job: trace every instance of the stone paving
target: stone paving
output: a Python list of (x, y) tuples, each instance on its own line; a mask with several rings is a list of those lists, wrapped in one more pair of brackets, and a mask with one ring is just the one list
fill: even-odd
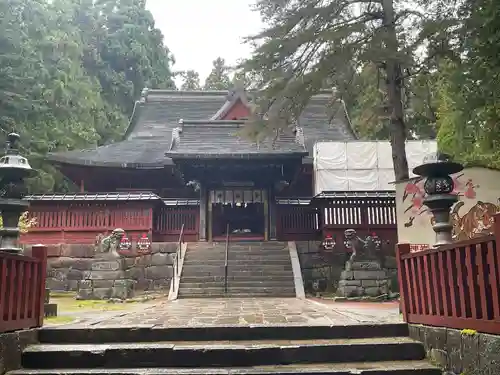
[(118, 327), (153, 327), (157, 328), (180, 327), (239, 326), (264, 325), (268, 326), (279, 325), (320, 325), (318, 326), (394, 323), (402, 322), (397, 307), (385, 308), (350, 306), (342, 303), (326, 304), (317, 301), (292, 298), (238, 298), (226, 299), (181, 299), (174, 301), (160, 301), (145, 307), (131, 311), (106, 314), (102, 316), (64, 325), (64, 327), (93, 327), (97, 328)]

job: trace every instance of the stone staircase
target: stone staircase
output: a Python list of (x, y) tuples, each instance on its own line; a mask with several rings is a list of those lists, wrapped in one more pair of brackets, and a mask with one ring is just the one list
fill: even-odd
[(217, 297), (295, 297), (294, 277), (287, 243), (281, 242), (231, 242), (229, 246), (228, 267), (228, 291), (226, 295), (224, 288), (225, 243), (190, 243), (185, 256), (178, 296), (180, 298)]
[(8, 375), (92, 375), (118, 374), (127, 375), (195, 375), (251, 375), (291, 374), (340, 375), (360, 374), (367, 375), (441, 375), (441, 371), (426, 361), (424, 346), (408, 337), (408, 326), (404, 324), (323, 326), (266, 326), (196, 327), (165, 328), (161, 327), (134, 327), (71, 328), (57, 327), (41, 329), (39, 335), (40, 344), (28, 346), (22, 354), (22, 369), (9, 372)]

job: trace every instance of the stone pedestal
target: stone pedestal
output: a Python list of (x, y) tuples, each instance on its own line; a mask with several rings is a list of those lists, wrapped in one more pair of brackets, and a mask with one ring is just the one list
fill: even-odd
[(50, 303), (50, 290), (49, 288), (45, 288), (44, 303), (44, 313), (45, 317), (53, 317), (57, 316), (57, 304), (53, 303)]
[(390, 293), (390, 276), (387, 270), (381, 268), (380, 262), (374, 261), (356, 261), (358, 262), (353, 262), (349, 270), (342, 271), (337, 291), (337, 295), (340, 297), (363, 297), (367, 296), (374, 297)]
[(116, 257), (111, 254), (106, 254), (93, 262), (90, 271), (86, 271), (84, 277), (78, 284), (77, 299), (84, 300), (120, 299), (125, 300), (134, 296), (134, 289), (135, 281), (131, 279), (126, 266), (126, 258)]

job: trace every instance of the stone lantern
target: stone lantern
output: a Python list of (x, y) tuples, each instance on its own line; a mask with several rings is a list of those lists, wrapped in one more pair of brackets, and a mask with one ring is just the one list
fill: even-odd
[(26, 211), (29, 205), (27, 201), (23, 200), (26, 190), (24, 179), (36, 175), (36, 171), (32, 169), (27, 159), (19, 154), (19, 142), (20, 136), (14, 132), (8, 135), (5, 155), (0, 158), (0, 209), (3, 221), (3, 227), (0, 231), (0, 251), (15, 253), (20, 253), (22, 250), (18, 247), (19, 233), (19, 220), (22, 213)]
[(449, 155), (443, 154), (438, 152), (429, 155), (424, 158), (423, 164), (414, 168), (413, 173), (426, 179), (424, 183), (424, 188), (426, 196), (423, 202), (432, 214), (434, 218), (433, 230), (436, 232), (436, 242), (434, 246), (439, 246), (452, 243), (452, 233), (453, 227), (450, 221), (450, 209), (458, 200), (457, 195), (453, 194), (454, 186), (454, 182), (451, 176), (463, 170), (463, 165), (452, 161)]

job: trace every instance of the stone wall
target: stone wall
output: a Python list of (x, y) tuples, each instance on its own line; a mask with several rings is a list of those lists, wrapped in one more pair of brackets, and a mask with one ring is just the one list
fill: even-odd
[(446, 375), (500, 375), (500, 336), (478, 333), (472, 330), (459, 330), (440, 327), (436, 327), (420, 325), (410, 325), (410, 336), (424, 344), (429, 358), (432, 362), (444, 369)]
[[(88, 245), (74, 245), (63, 244), (50, 246), (48, 250), (49, 256), (47, 270), (47, 286), (53, 291), (77, 291), (79, 283), (83, 280), (88, 279), (90, 272), (96, 273), (100, 271), (92, 268), (94, 264), (100, 261), (94, 252), (94, 246)], [(143, 256), (125, 258), (125, 266), (126, 278), (134, 281), (134, 290), (145, 291), (169, 289), (173, 271), (172, 267), (177, 243), (152, 243), (152, 254)], [(110, 271), (101, 271), (108, 273), (101, 279), (104, 284), (109, 281)], [(29, 254), (29, 247), (24, 251)]]
[[(319, 251), (320, 241), (297, 241), (296, 246), (300, 261), (303, 280), (306, 293), (318, 293), (329, 292), (334, 293), (337, 289), (341, 274), (344, 269), (345, 263), (347, 259), (345, 254), (341, 253), (328, 254)], [(391, 280), (392, 292), (399, 292), (397, 281), (397, 271), (396, 262), (394, 257), (386, 257), (386, 263)]]
[(29, 345), (38, 343), (38, 334), (36, 329), (31, 329), (29, 330), (23, 330), (10, 333), (0, 333), (0, 375), (4, 374), (9, 371), (16, 370), (21, 368), (21, 361), (22, 351)]

